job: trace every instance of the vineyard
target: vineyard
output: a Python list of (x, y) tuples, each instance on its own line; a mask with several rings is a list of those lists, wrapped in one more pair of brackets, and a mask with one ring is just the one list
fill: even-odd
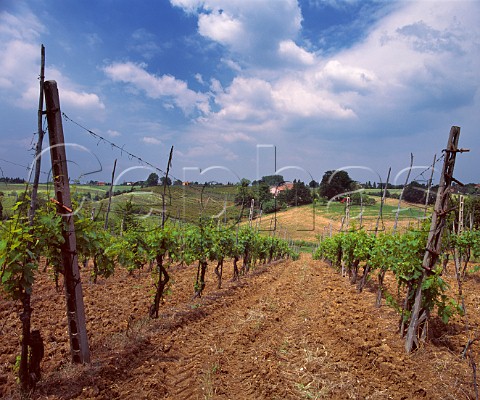
[[(322, 199), (302, 183), (308, 197), (315, 196), (313, 204), (301, 207), (289, 204), (290, 209), (265, 215), (253, 199), (238, 198), (237, 193), (247, 193), (248, 184), (219, 188), (209, 184), (182, 190), (167, 190), (172, 146), (162, 189), (113, 193), (115, 161), (110, 188), (103, 198), (70, 186), (56, 82), (45, 83), (54, 195), (38, 193), (38, 181), (16, 196), (0, 223), (0, 351), (0, 395), (4, 398), (65, 399), (156, 398), (184, 399), (365, 398), (478, 398), (477, 370), (480, 317), (477, 313), (476, 290), (480, 242), (477, 202), (451, 195), (455, 155), (468, 150), (458, 148), (459, 127), (453, 127), (443, 156), (444, 166), (432, 209), (427, 191), (425, 205), (401, 208), (403, 188), (398, 195), (397, 208), (386, 200), (387, 179), (377, 208), (374, 198), (364, 204), (362, 194), (338, 192)], [(162, 173), (158, 168), (109, 141), (110, 146)], [(356, 194), (360, 204), (350, 204)]]
[[(405, 353), (399, 331), (400, 310), (383, 305), (377, 309), (377, 272), (372, 259), (371, 277), (360, 294), (348, 275), (352, 272), (346, 236), (370, 236), (359, 231), (341, 234), (323, 241), (315, 255), (328, 258), (330, 243), (340, 242), (343, 250), (340, 265), (335, 268), (304, 253), (299, 259), (264, 263), (259, 261), (235, 280), (234, 257), (224, 261), (224, 277), (221, 288), (215, 270), (219, 261), (209, 261), (201, 297), (196, 295), (198, 261), (189, 266), (167, 256), (164, 264), (170, 278), (160, 305), (158, 318), (150, 318), (158, 278), (156, 262), (150, 270), (147, 248), (141, 250), (144, 262), (141, 268), (133, 268), (134, 262), (115, 267), (114, 274), (107, 278), (104, 268), (99, 266), (96, 284), (93, 256), (82, 270), (88, 330), (92, 353), (92, 363), (84, 366), (70, 365), (67, 325), (61, 290), (55, 289), (55, 270), (41, 261), (32, 297), (35, 319), (34, 328), (41, 329), (45, 342), (45, 353), (42, 363), (42, 378), (37, 384), (33, 398), (171, 398), (243, 398), (247, 399), (270, 398), (306, 399), (311, 398), (427, 398), (440, 399), (475, 398), (470, 364), (462, 355), (469, 338), (465, 328), (465, 316), (458, 312), (451, 315), (447, 325), (435, 312), (429, 323), (428, 339), (411, 357)], [(21, 305), (4, 299), (1, 303), (2, 329), (2, 397), (18, 398), (14, 375), (15, 360), (18, 350)], [(474, 311), (478, 300), (476, 275), (469, 263), (463, 282), (464, 309), (471, 310), (468, 320), (470, 331), (479, 327), (480, 319)], [(383, 294), (401, 299), (395, 272), (389, 268), (384, 275)], [(444, 279), (450, 286), (443, 294), (457, 300), (455, 267), (451, 261), (445, 264)], [(396, 240), (399, 246), (418, 234), (407, 232)], [(472, 243), (467, 236), (450, 241), (451, 246), (458, 241)], [(385, 234), (378, 237), (379, 243), (393, 237)], [(461, 246), (466, 255), (470, 245)], [(361, 257), (358, 248), (353, 257)]]
[[(18, 345), (21, 332), (22, 293), (32, 293), (32, 331), (40, 330), (44, 343), (44, 354), (33, 398), (129, 398), (140, 392), (144, 398), (355, 398), (476, 398), (472, 366), (476, 365), (476, 345), (478, 325), (475, 262), (480, 256), (480, 236), (477, 230), (447, 231), (442, 244), (442, 258), (434, 272), (423, 283), (422, 308), (427, 316), (413, 357), (404, 353), (402, 337), (408, 327), (428, 232), (428, 222), (405, 225), (397, 232), (355, 228), (318, 238), (313, 258), (305, 253), (299, 258), (279, 232), (263, 232), (250, 223), (227, 226), (209, 218), (199, 219), (195, 225), (169, 221), (162, 227), (156, 219), (126, 218), (123, 235), (115, 235), (103, 229), (103, 224), (77, 212), (75, 216), (77, 251), (81, 268), (92, 363), (80, 368), (70, 364), (67, 325), (62, 296), (63, 276), (61, 268), (62, 223), (52, 202), (37, 211), (34, 226), (38, 236), (32, 237), (25, 211), (27, 205), (20, 202), (15, 205), (15, 217), (3, 222), (1, 242), (3, 299), (0, 303), (2, 347), (0, 364), (2, 369), (2, 397), (19, 397), (15, 376), (19, 364)], [(295, 220), (296, 209), (278, 217), (286, 227), (289, 213)], [(312, 211), (301, 207), (308, 216)]]

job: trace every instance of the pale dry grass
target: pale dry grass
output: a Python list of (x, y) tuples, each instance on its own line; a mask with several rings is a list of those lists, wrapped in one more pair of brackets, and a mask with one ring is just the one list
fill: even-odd
[[(272, 214), (266, 215), (253, 222), (253, 226), (261, 230), (263, 234), (274, 235), (283, 239), (291, 239), (297, 241), (317, 242), (319, 237), (323, 237), (337, 233), (341, 230), (342, 226), (342, 220), (341, 216), (328, 217), (319, 207), (313, 214), (313, 208), (309, 205), (307, 206), (295, 207)], [(379, 222), (379, 231), (392, 231), (395, 220), (395, 215), (385, 214)], [(409, 219), (399, 219), (397, 229), (401, 231), (411, 227), (419, 227), (419, 220), (413, 218)], [(377, 223), (377, 216), (364, 216), (362, 219), (362, 226), (369, 231), (373, 231)], [(356, 217), (351, 217), (349, 226), (360, 227), (360, 219)], [(398, 203), (398, 199), (386, 199), (386, 204), (396, 206)], [(402, 203), (402, 207), (408, 207), (409, 203)], [(275, 215), (277, 220), (275, 224)], [(346, 226), (342, 228), (345, 230)]]

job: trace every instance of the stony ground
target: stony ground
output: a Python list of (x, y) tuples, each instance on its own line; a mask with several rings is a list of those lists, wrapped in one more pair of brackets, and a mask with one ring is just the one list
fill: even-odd
[[(475, 399), (472, 366), (460, 355), (469, 337), (465, 334), (465, 320), (458, 317), (445, 326), (434, 318), (430, 324), (429, 341), (412, 355), (405, 355), (403, 341), (397, 333), (398, 314), (386, 306), (375, 308), (375, 287), (373, 282), (362, 295), (333, 269), (305, 254), (300, 260), (280, 262), (257, 269), (237, 282), (225, 281), (222, 289), (217, 289), (212, 267), (209, 272), (205, 293), (201, 299), (192, 299), (195, 267), (171, 267), (172, 285), (156, 321), (147, 317), (153, 289), (150, 273), (145, 270), (130, 276), (120, 268), (112, 278), (91, 284), (85, 270), (84, 293), (92, 362), (86, 366), (70, 365), (63, 292), (57, 292), (48, 274), (41, 274), (33, 296), (33, 328), (41, 329), (45, 342), (45, 356), (42, 363), (43, 375), (32, 397), (36, 399), (326, 399)], [(0, 298), (0, 398), (19, 398), (13, 370), (19, 347), (19, 306)], [(466, 303), (472, 333), (479, 327), (477, 282), (474, 276), (465, 283)], [(475, 342), (471, 348), (475, 360), (480, 345)], [(226, 274), (230, 274), (231, 265), (226, 267)]]

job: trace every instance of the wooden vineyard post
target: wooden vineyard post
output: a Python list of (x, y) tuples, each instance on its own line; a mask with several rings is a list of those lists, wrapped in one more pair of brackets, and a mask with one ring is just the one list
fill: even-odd
[(459, 212), (458, 225), (457, 232), (459, 235), (463, 232), (464, 228), (464, 197), (465, 196), (461, 195), (459, 197)]
[(162, 199), (162, 228), (163, 230), (165, 224), (166, 218), (166, 202), (165, 204), (166, 189), (168, 185), (168, 177), (170, 168), (172, 161), (173, 151), (174, 147), (172, 145), (169, 155), (168, 163), (167, 164), (167, 168), (164, 181)]
[[(29, 348), (31, 341), (31, 315), (33, 310), (31, 307), (31, 293), (24, 291), (22, 298), (23, 311), (20, 318), (22, 322), (22, 329), (21, 352), (19, 370), (19, 375), (22, 392), (27, 393), (35, 382), (31, 382), (29, 367)], [(43, 104), (44, 94), (43, 89), (44, 81), (45, 59), (45, 47), (41, 45), (40, 89), (38, 115), (38, 139), (35, 148), (35, 162), (34, 177), (31, 196), (30, 207), (28, 212), (29, 224), (33, 232), (34, 219), (37, 203), (37, 197), (39, 182), (41, 167), (41, 157), (43, 137), (44, 136), (42, 128)]]
[(64, 222), (63, 234), (65, 241), (61, 248), (64, 278), (68, 326), (72, 359), (73, 363), (90, 363), (90, 356), (86, 326), (83, 296), (76, 249), (76, 239), (70, 194), (68, 173), (59, 97), (56, 81), (46, 81), (44, 86), (52, 166), (52, 170), (57, 206), (57, 213), (61, 215)]
[(427, 276), (432, 273), (433, 268), (438, 259), (440, 254), (442, 234), (446, 223), (446, 218), (449, 212), (449, 195), (451, 191), (451, 185), (452, 181), (458, 182), (453, 177), (454, 166), (457, 152), (463, 152), (469, 150), (458, 149), (458, 144), (460, 132), (460, 127), (452, 126), (449, 137), (447, 148), (445, 149), (444, 162), (438, 190), (425, 252), (422, 266), (423, 272), (418, 281), (415, 295), (415, 299), (407, 332), (405, 347), (407, 354), (412, 351), (414, 344), (418, 347), (419, 333), (419, 329), (420, 325), (425, 323), (429, 317), (428, 310), (422, 310), (422, 283)]
[(252, 225), (254, 209), (255, 201), (253, 198), (251, 201), (251, 203), (249, 215), (249, 226), (251, 227)]
[(347, 196), (346, 200), (345, 217), (345, 224), (346, 228), (344, 229), (348, 230), (349, 229), (350, 215), (350, 209), (351, 201), (350, 196)]
[(42, 44), (41, 49), (41, 59), (40, 82), (40, 88), (39, 103), (37, 123), (38, 135), (35, 151), (35, 167), (30, 206), (29, 215), (29, 223), (32, 227), (34, 218), (37, 200), (37, 196), (41, 169), (41, 157), (44, 134), (42, 127), (43, 108), (44, 100), (45, 56), (45, 48)]
[(109, 197), (107, 209), (105, 219), (104, 226), (104, 230), (107, 231), (108, 229), (108, 223), (109, 215), (111, 207), (111, 203), (113, 194), (113, 189), (115, 173), (116, 167), (117, 159), (115, 159), (111, 178), (111, 182), (109, 192)]

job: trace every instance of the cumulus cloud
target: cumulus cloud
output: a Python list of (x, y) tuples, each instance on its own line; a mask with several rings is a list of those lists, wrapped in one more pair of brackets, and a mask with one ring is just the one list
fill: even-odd
[(14, 15), (5, 11), (0, 13), (0, 36), (10, 38), (10, 40), (32, 41), (38, 38), (43, 33), (47, 31), (45, 27), (33, 13), (27, 12), (21, 15)]
[(195, 12), (198, 17), (198, 33), (224, 46), (231, 55), (223, 61), (238, 75), (224, 88), (218, 80), (212, 79), (211, 89), (217, 112), (210, 113), (201, 121), (206, 124), (214, 124), (228, 130), (227, 121), (234, 124), (258, 124), (273, 125), (272, 120), (279, 124), (288, 123), (288, 116), (296, 118), (300, 117), (338, 119), (352, 118), (356, 115), (348, 103), (334, 93), (327, 92), (334, 86), (338, 89), (343, 77), (349, 78), (346, 85), (358, 91), (365, 89), (375, 76), (365, 69), (345, 67), (340, 71), (328, 67), (323, 73), (323, 81), (311, 77), (319, 68), (320, 60), (311, 52), (297, 44), (294, 39), (300, 34), (302, 16), (298, 3), (294, 0), (252, 2), (240, 0), (218, 1), (214, 0), (196, 1), (172, 1), (173, 4), (189, 12)]
[(142, 91), (149, 97), (153, 99), (171, 99), (176, 106), (183, 110), (185, 114), (191, 115), (196, 111), (203, 113), (209, 113), (208, 100), (208, 96), (204, 94), (196, 92), (188, 88), (187, 84), (183, 81), (177, 79), (170, 75), (157, 76), (146, 71), (147, 64), (137, 64), (130, 62), (124, 63), (114, 63), (105, 67), (103, 72), (114, 81), (126, 83), (131, 85), (135, 88)]
[[(415, 108), (419, 110), (445, 110), (472, 104), (478, 87), (478, 77), (473, 76), (478, 69), (478, 45), (469, 48), (468, 29), (475, 25), (474, 17), (479, 12), (457, 11), (452, 3), (410, 2), (399, 4), (370, 27), (363, 39), (351, 47), (322, 57), (297, 44), (302, 16), (295, 12), (280, 16), (278, 10), (269, 10), (270, 2), (210, 1), (185, 3), (184, 8), (195, 9), (199, 19), (199, 33), (224, 46), (231, 53), (222, 60), (228, 60), (236, 76), (228, 85), (215, 79), (211, 80), (211, 89), (216, 112), (212, 112), (202, 120), (203, 126), (217, 132), (218, 139), (235, 138), (235, 132), (245, 132), (250, 137), (260, 137), (262, 132), (269, 131), (279, 135), (302, 119), (325, 123), (350, 122), (346, 131), (359, 130), (389, 118), (396, 121), (399, 115)], [(447, 82), (458, 66), (458, 55), (468, 65), (472, 65), (470, 74), (465, 67), (454, 82)], [(296, 5), (288, 1), (277, 1), (279, 10), (296, 10)], [(318, 1), (318, 5), (339, 8), (341, 4), (335, 1)], [(460, 27), (459, 20), (471, 19), (464, 28)], [(214, 139), (206, 133), (201, 134), (210, 141)], [(229, 136), (221, 137), (227, 131)]]
[(29, 77), (35, 77), (38, 73), (38, 63), (40, 51), (38, 46), (18, 39), (8, 40), (8, 37), (6, 41), (0, 41), (0, 51), (2, 52), (2, 56), (0, 59), (0, 77), (1, 87), (6, 88), (16, 88), (18, 91), (29, 79)]
[(105, 109), (105, 105), (100, 99), (97, 94), (92, 93), (88, 93), (81, 91), (75, 91), (66, 89), (62, 91), (61, 96), (61, 102), (69, 107), (81, 109), (98, 109), (103, 110)]
[(262, 65), (281, 62), (284, 56), (277, 51), (281, 42), (294, 38), (300, 31), (302, 18), (300, 8), (296, 0), (258, 1), (232, 0), (225, 1), (211, 0), (198, 1), (190, 0), (171, 0), (172, 4), (181, 8), (188, 13), (196, 13), (198, 17), (198, 30), (199, 34), (225, 47), (228, 51), (241, 56), (241, 62), (253, 65)]
[(279, 112), (282, 112), (294, 117), (322, 118), (323, 119), (347, 119), (355, 117), (355, 113), (348, 105), (343, 105), (325, 90), (313, 87), (304, 82), (292, 79), (285, 79), (279, 82), (275, 89), (274, 96), (276, 107)]
[(325, 80), (326, 85), (331, 87), (335, 91), (343, 92), (344, 91), (351, 91), (364, 92), (373, 86), (377, 79), (375, 73), (366, 69), (353, 66), (343, 65), (339, 60), (329, 60), (321, 72), (317, 74), (317, 78)]
[[(478, 57), (479, 42), (471, 39), (480, 35), (478, 24), (473, 21), (480, 16), (478, 6), (473, 2), (463, 2), (461, 8), (455, 7), (455, 2), (402, 2), (402, 7), (379, 21), (364, 41), (336, 55), (325, 68), (323, 75), (331, 79), (333, 91), (350, 87), (356, 90), (368, 89), (370, 92), (363, 104), (377, 110), (387, 107), (398, 114), (399, 110), (409, 111), (417, 107), (441, 110), (472, 103), (475, 91), (479, 88), (479, 77), (475, 72), (480, 68), (480, 61)], [(428, 98), (431, 98), (431, 104), (427, 107)], [(459, 24), (460, 20), (464, 22), (464, 26)], [(452, 76), (455, 82), (452, 86)]]
[(238, 46), (239, 40), (244, 34), (244, 27), (240, 21), (230, 16), (225, 12), (219, 12), (208, 14), (201, 14), (198, 21), (199, 33), (204, 36), (223, 44), (229, 45)]
[(279, 47), (279, 52), (281, 57), (290, 62), (306, 65), (313, 65), (315, 61), (315, 56), (307, 51), (300, 47), (291, 40), (288, 40), (280, 42)]
[(203, 4), (205, 0), (170, 0), (170, 3), (174, 6), (182, 8), (185, 12), (189, 13), (193, 13), (197, 11)]
[[(36, 16), (28, 12), (14, 16), (3, 11), (0, 15), (0, 51), (3, 55), (0, 59), (0, 88), (7, 90), (16, 106), (26, 109), (36, 107), (38, 103), (39, 90), (37, 77), (39, 73), (40, 55), (40, 45), (36, 43), (39, 36), (47, 31)], [(59, 84), (61, 104), (69, 108), (95, 110), (103, 111), (106, 107), (97, 94), (88, 92), (79, 88), (55, 67), (48, 66), (49, 78), (57, 80)]]

